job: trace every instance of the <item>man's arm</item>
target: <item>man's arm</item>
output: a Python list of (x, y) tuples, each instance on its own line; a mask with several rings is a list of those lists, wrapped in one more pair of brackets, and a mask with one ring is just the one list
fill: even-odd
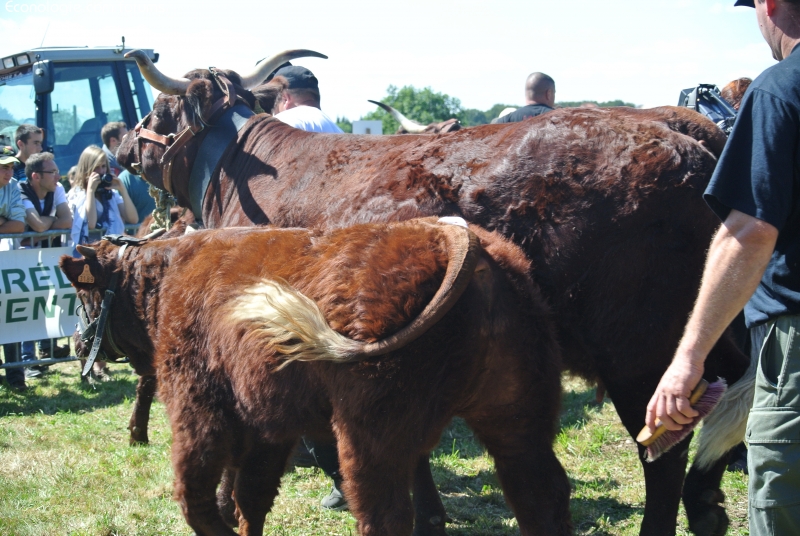
[(55, 219), (50, 229), (72, 229), (73, 217), (69, 207), (68, 203), (64, 202), (57, 205)]
[(25, 226), (24, 222), (16, 220), (10, 220), (0, 216), (0, 234), (11, 233), (21, 233), (25, 231)]
[(648, 405), (646, 423), (652, 430), (655, 426), (655, 420), (659, 418), (668, 430), (680, 430), (684, 424), (689, 424), (698, 413), (689, 405), (688, 397), (702, 376), (705, 359), (724, 331), (754, 293), (772, 256), (779, 231), (770, 224), (733, 209), (715, 236), (710, 248), (698, 297), (673, 360), (660, 382)]
[(49, 230), (57, 219), (50, 216), (39, 215), (34, 208), (27, 208), (25, 214), (25, 222), (34, 232), (43, 232)]
[(6, 192), (9, 196), (7, 210), (0, 217), (0, 233), (21, 233), (25, 231), (25, 207), (22, 201), (20, 193), (15, 181)]

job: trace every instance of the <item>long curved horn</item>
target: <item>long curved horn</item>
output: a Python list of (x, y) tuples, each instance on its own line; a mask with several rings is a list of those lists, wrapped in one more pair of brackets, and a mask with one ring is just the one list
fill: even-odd
[(160, 72), (147, 55), (147, 54), (140, 50), (133, 50), (125, 54), (125, 58), (134, 58), (144, 78), (155, 88), (165, 94), (172, 95), (184, 95), (191, 81), (185, 78), (171, 78)]
[(394, 108), (384, 103), (371, 100), (367, 101), (380, 107), (393, 116), (408, 133), (423, 133), (427, 127), (407, 118)]
[(443, 225), (448, 254), (448, 264), (441, 286), (419, 316), (408, 325), (385, 339), (371, 343), (349, 339), (331, 329), (316, 303), (288, 285), (274, 280), (265, 280), (249, 289), (237, 299), (231, 301), (228, 317), (235, 322), (252, 323), (254, 333), (264, 340), (265, 346), (273, 349), (284, 356), (285, 361), (281, 368), (293, 360), (308, 361), (322, 360), (343, 363), (359, 361), (398, 350), (421, 336), (439, 321), (456, 303), (468, 286), (481, 260), (481, 248), (478, 238), (466, 228), (454, 225)]
[(291, 60), (303, 57), (315, 57), (327, 59), (326, 55), (311, 50), (303, 49), (296, 49), (294, 50), (287, 50), (276, 55), (268, 59), (263, 60), (258, 63), (254, 71), (250, 74), (241, 76), (242, 83), (242, 87), (249, 90), (263, 83), (266, 77), (278, 67), (284, 63)]

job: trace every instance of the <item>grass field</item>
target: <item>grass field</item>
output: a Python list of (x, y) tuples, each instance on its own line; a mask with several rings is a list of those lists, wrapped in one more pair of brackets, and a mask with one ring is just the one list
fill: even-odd
[[(11, 536), (68, 535), (192, 535), (171, 496), (170, 435), (164, 408), (159, 402), (153, 406), (149, 446), (129, 447), (127, 430), (137, 378), (127, 366), (113, 365), (114, 380), (94, 388), (80, 384), (77, 363), (56, 364), (43, 378), (28, 382), (32, 389), (22, 395), (0, 386), (0, 534)], [(598, 406), (594, 401), (594, 389), (577, 380), (567, 380), (560, 434), (556, 443), (556, 451), (569, 476), (573, 488), (571, 507), (577, 535), (636, 535), (641, 521), (644, 501), (644, 486), (635, 447), (619, 423), (610, 401)], [(434, 476), (452, 522), (448, 526), (448, 534), (465, 536), (518, 534), (516, 523), (505, 504), (489, 458), (463, 422), (456, 420), (445, 432), (433, 458)], [(317, 505), (330, 486), (318, 469), (297, 468), (285, 474), (277, 503), (267, 518), (266, 535), (355, 535), (355, 522), (348, 512), (328, 512)], [(748, 535), (746, 519), (746, 475), (726, 472), (723, 488), (731, 521), (730, 535)], [(682, 510), (678, 522), (678, 534), (689, 534)]]

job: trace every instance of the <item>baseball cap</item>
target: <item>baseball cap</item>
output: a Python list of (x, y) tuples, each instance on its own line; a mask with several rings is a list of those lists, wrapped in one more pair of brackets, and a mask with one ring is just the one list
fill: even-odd
[(278, 69), (275, 73), (276, 76), (280, 75), (287, 79), (289, 85), (289, 89), (311, 89), (318, 90), (318, 80), (310, 70), (300, 66), (289, 66)]
[(16, 157), (16, 152), (9, 146), (4, 146), (0, 151), (0, 165), (12, 163), (19, 163), (19, 161)]
[(755, 7), (754, 0), (737, 0), (734, 5), (736, 6), (740, 6)]

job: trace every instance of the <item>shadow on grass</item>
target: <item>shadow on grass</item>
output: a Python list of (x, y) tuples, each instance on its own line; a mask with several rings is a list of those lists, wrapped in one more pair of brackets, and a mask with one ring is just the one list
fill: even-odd
[(117, 405), (128, 399), (134, 399), (138, 377), (129, 369), (115, 368), (111, 381), (91, 385), (80, 382), (78, 369), (51, 368), (39, 378), (26, 381), (30, 389), (23, 393), (16, 393), (4, 388), (0, 391), (0, 416), (13, 414), (23, 416), (35, 414), (53, 415), (62, 412), (85, 412)]
[(569, 428), (580, 427), (591, 421), (595, 414), (601, 411), (604, 405), (608, 403), (608, 399), (604, 399), (599, 405), (596, 401), (596, 390), (592, 387), (588, 387), (584, 390), (578, 391), (566, 391), (562, 398), (562, 412), (560, 422), (560, 430)]
[[(451, 478), (444, 481), (433, 471), (445, 509), (452, 521), (447, 526), (447, 533), (452, 536), (462, 536), (519, 534), (519, 530), (513, 521), (513, 514), (505, 503), (500, 487), (492, 471), (482, 471), (472, 477)], [(569, 504), (576, 534), (609, 535), (618, 534), (620, 525), (628, 525), (637, 517), (643, 515), (643, 507), (626, 504), (612, 498), (576, 497), (574, 493)], [(571, 481), (573, 488), (582, 488), (600, 492), (620, 487), (621, 483), (612, 479), (600, 479), (591, 481)]]
[(642, 516), (644, 510), (643, 506), (634, 506), (620, 502), (614, 499), (606, 498), (577, 498), (573, 496), (570, 502), (570, 507), (575, 534), (587, 534), (608, 536), (619, 533), (618, 526), (622, 524), (627, 525), (630, 519)]

